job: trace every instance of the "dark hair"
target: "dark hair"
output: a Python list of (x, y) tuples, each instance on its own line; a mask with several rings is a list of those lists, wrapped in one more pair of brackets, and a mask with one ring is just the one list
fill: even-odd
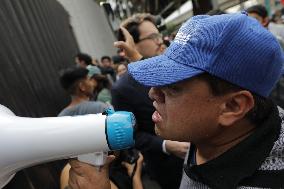
[[(253, 124), (256, 126), (261, 123), (262, 123), (265, 118), (269, 115), (269, 113), (273, 107), (273, 103), (272, 100), (258, 95), (252, 92), (250, 93), (253, 95), (254, 101), (254, 107), (246, 114), (246, 118)], [(230, 93), (231, 92), (235, 92), (243, 90), (247, 90), (242, 88), (217, 77), (211, 75), (207, 73), (199, 74), (196, 78), (200, 79), (208, 83), (209, 86), (211, 91), (214, 96), (219, 96)]]
[(260, 5), (255, 5), (251, 7), (249, 7), (246, 11), (249, 13), (254, 13), (258, 15), (264, 19), (264, 18), (268, 17), (268, 13), (266, 8), (262, 5), (258, 4)]
[(84, 61), (86, 65), (88, 65), (92, 64), (92, 59), (90, 55), (83, 53), (79, 53), (75, 56), (80, 60), (78, 61)]
[(108, 59), (106, 60), (111, 61), (111, 58), (108, 56), (102, 56), (101, 59), (101, 63), (104, 59)]
[(97, 81), (97, 85), (96, 89), (95, 89), (98, 94), (103, 88), (111, 89), (109, 88), (111, 88), (111, 84), (108, 78), (107, 77), (107, 76), (100, 74), (95, 74), (95, 75), (91, 77), (93, 79)]
[[(133, 38), (135, 43), (139, 43), (140, 33), (138, 28), (141, 23), (145, 21), (149, 21), (153, 23), (156, 27), (156, 24), (157, 26), (155, 16), (152, 15), (147, 13), (141, 13), (139, 14), (135, 14), (131, 17), (128, 18), (122, 22), (121, 26), (125, 27), (131, 35)], [(117, 39), (120, 41), (122, 40), (123, 42), (123, 39)]]
[(61, 85), (68, 93), (73, 94), (75, 93), (77, 87), (76, 86), (76, 85), (78, 82), (79, 81), (86, 78), (88, 73), (88, 71), (86, 68), (78, 67), (71, 67), (64, 69), (60, 71), (60, 81)]

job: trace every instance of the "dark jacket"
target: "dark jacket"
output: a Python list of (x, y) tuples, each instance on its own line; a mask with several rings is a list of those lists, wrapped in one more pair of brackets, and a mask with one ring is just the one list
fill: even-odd
[(244, 189), (271, 188), (284, 188), (284, 155), (283, 151), (284, 147), (284, 126), (283, 122), (284, 112), (280, 107), (278, 112), (276, 105), (263, 123), (257, 126), (254, 132), (248, 137), (235, 146), (216, 158), (210, 161), (200, 165), (196, 165), (192, 159), (192, 153), (194, 153), (194, 146), (191, 146), (188, 161), (184, 169), (184, 173), (180, 189), (233, 189), (237, 188)]

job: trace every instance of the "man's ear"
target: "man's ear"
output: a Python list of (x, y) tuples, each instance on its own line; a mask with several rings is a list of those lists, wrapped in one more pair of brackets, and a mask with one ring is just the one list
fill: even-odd
[(83, 92), (87, 89), (86, 88), (85, 85), (83, 81), (80, 81), (78, 85), (80, 91)]
[(221, 105), (221, 112), (218, 119), (220, 125), (225, 126), (230, 126), (242, 119), (243, 119), (247, 112), (249, 112), (254, 106), (254, 99), (251, 93), (248, 91), (243, 90), (243, 91), (234, 92), (224, 96), (224, 101)]

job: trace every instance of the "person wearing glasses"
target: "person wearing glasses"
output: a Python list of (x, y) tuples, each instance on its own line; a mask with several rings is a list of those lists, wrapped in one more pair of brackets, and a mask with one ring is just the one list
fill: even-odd
[[(138, 129), (136, 139), (136, 148), (142, 152), (145, 162), (145, 171), (149, 177), (160, 185), (162, 189), (175, 189), (179, 187), (179, 183), (181, 179), (182, 173), (183, 159), (188, 149), (188, 143), (184, 143), (168, 140), (164, 140), (155, 134), (154, 129), (154, 124), (151, 117), (154, 111), (154, 108), (152, 102), (148, 96), (149, 88), (142, 86), (131, 78), (127, 72), (114, 84), (112, 91), (112, 104), (115, 110), (121, 110), (133, 112), (137, 120)], [(149, 14), (136, 14), (124, 21), (121, 25), (120, 35), (114, 45), (118, 48), (123, 49), (126, 55), (131, 62), (160, 55), (165, 49), (162, 36), (159, 31), (156, 25), (156, 21), (155, 17)]]

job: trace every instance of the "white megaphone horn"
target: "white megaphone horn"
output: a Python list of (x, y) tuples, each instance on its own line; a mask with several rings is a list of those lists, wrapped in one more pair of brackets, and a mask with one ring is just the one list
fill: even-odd
[(38, 164), (55, 160), (77, 157), (80, 160), (98, 166), (103, 165), (106, 156), (105, 152), (112, 150), (117, 150), (129, 148), (134, 145), (133, 133), (135, 123), (135, 119), (133, 114), (129, 112), (116, 112), (109, 110), (104, 114), (93, 114), (81, 116), (69, 117), (71, 116), (63, 117), (33, 118), (17, 117), (6, 107), (0, 105), (0, 148), (1, 152), (0, 159), (0, 188), (4, 187), (13, 177), (17, 171)]

